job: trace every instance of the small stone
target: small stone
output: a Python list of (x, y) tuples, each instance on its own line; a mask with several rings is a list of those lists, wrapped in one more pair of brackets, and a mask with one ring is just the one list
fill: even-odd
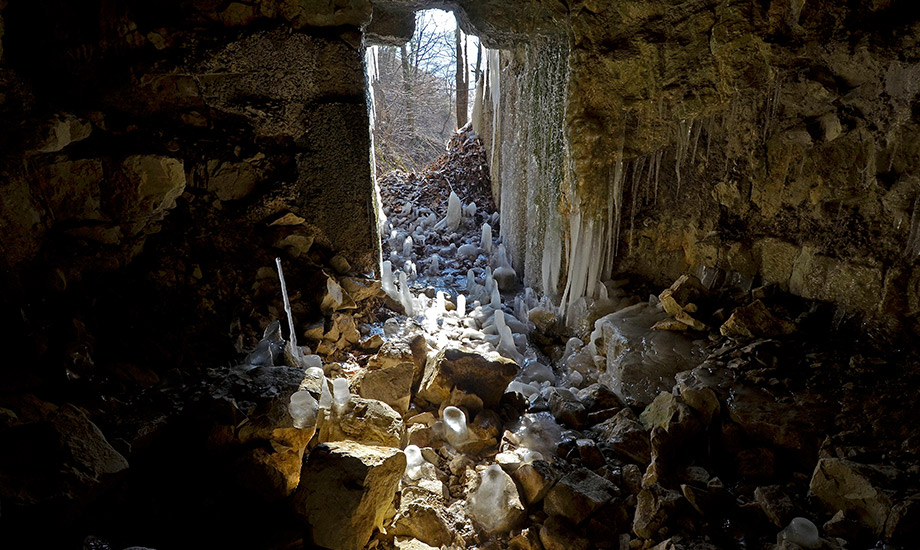
[(667, 522), (671, 513), (675, 508), (681, 495), (675, 491), (669, 490), (655, 484), (641, 491), (638, 496), (636, 510), (633, 523), (633, 531), (638, 537), (646, 539), (652, 538)]
[(330, 263), (334, 270), (341, 275), (348, 274), (351, 270), (351, 265), (345, 257), (341, 255), (336, 255), (331, 258)]
[(439, 513), (436, 508), (420, 499), (403, 503), (402, 502), (392, 529), (388, 529), (388, 533), (397, 536), (410, 536), (429, 545), (439, 547), (450, 544), (452, 537), (452, 533), (445, 520)]

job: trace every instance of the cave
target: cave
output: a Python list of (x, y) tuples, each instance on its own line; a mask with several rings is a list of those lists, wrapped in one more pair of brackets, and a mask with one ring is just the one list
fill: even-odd
[[(227, 548), (642, 550), (913, 548), (920, 525), (919, 337), (920, 333), (920, 11), (913, 0), (121, 0), (0, 0), (0, 315), (6, 359), (0, 373), (0, 546), (12, 548)], [(478, 37), (484, 51), (467, 124), (453, 132), (440, 157), (412, 174), (375, 169), (374, 47), (403, 45), (412, 37), (419, 9), (452, 10), (463, 34)]]

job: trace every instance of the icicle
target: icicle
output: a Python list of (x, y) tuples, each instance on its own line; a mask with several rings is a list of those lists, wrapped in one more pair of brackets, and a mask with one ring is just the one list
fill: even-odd
[(693, 135), (693, 147), (690, 159), (691, 166), (693, 166), (696, 161), (696, 158), (699, 141), (700, 136), (703, 124), (701, 120), (699, 123), (695, 124)]
[(657, 204), (658, 196), (658, 192), (660, 176), (660, 169), (663, 155), (664, 151), (660, 150), (656, 153), (655, 168), (655, 177), (654, 194), (654, 198), (655, 204)]
[(630, 230), (629, 237), (629, 241), (628, 245), (630, 250), (632, 249), (634, 238), (635, 216), (636, 212), (639, 183), (646, 159), (644, 156), (636, 159), (633, 164), (633, 174), (631, 194)]
[(280, 284), (282, 292), (283, 302), (284, 308), (288, 319), (289, 333), (288, 349), (291, 356), (297, 364), (300, 364), (302, 354), (300, 349), (297, 345), (296, 333), (294, 323), (291, 305), (289, 299), (284, 277), (280, 258), (276, 258), (276, 262)]
[(558, 287), (562, 257), (562, 244), (559, 232), (547, 228), (544, 237), (544, 241), (541, 276), (541, 281), (544, 293), (555, 298)]
[(623, 161), (617, 160), (614, 172), (614, 179), (612, 187), (614, 203), (614, 219), (613, 230), (614, 244), (613, 255), (615, 258), (618, 254), (619, 238), (623, 203), (623, 182), (624, 178)]
[(908, 260), (912, 260), (920, 256), (920, 194), (915, 198), (911, 217), (909, 237), (907, 241), (904, 253)]
[(677, 180), (677, 195), (678, 199), (681, 185), (681, 166), (686, 156), (689, 145), (690, 135), (693, 125), (692, 121), (688, 124), (686, 120), (681, 120), (679, 124), (678, 135), (678, 141), (676, 149), (675, 164), (675, 168)]

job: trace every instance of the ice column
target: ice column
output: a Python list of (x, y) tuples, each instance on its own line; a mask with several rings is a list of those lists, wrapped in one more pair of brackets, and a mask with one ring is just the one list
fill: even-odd
[(466, 421), (466, 417), (462, 410), (453, 406), (447, 406), (443, 412), (443, 421), (445, 428), (445, 438), (449, 444), (455, 448), (460, 447), (470, 439), (468, 427)]

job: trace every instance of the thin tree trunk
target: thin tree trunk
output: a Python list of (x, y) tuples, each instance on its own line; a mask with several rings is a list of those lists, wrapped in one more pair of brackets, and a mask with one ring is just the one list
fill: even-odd
[(403, 86), (405, 97), (410, 136), (414, 137), (416, 134), (416, 126), (412, 94), (412, 87), (407, 53), (405, 45), (401, 45), (401, 61), (403, 76)]
[(456, 109), (457, 129), (461, 128), (467, 124), (468, 120), (468, 93), (469, 89), (466, 54), (464, 46), (465, 40), (459, 27), (456, 28), (456, 56), (457, 60), (456, 69)]
[(474, 75), (475, 76), (475, 80), (478, 84), (481, 74), (482, 54), (482, 47), (481, 42), (477, 42), (477, 57)]

